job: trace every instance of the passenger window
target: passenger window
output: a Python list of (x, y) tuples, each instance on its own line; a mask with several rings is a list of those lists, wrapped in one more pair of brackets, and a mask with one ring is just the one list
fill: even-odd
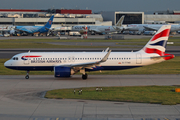
[(16, 57), (16, 60), (18, 60), (18, 57)]

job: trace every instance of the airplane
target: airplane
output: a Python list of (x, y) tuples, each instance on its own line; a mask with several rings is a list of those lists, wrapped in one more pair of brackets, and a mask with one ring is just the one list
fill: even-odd
[(111, 52), (108, 47), (105, 51), (99, 52), (30, 52), (22, 53), (15, 55), (9, 60), (4, 63), (4, 66), (7, 68), (17, 70), (23, 70), (27, 71), (27, 74), (24, 78), (29, 79), (29, 71), (39, 71), (37, 70), (46, 71), (54, 71), (54, 76), (57, 77), (69, 77), (74, 74), (79, 72), (82, 73), (82, 79), (87, 79), (88, 76), (86, 72), (89, 71), (112, 70), (121, 70), (133, 68), (140, 67), (157, 63), (174, 58), (174, 55), (165, 53), (166, 45), (168, 39), (171, 26), (170, 25), (166, 25), (161, 27), (158, 31), (149, 41), (142, 49), (136, 52)]
[[(124, 16), (122, 16), (119, 20), (115, 26), (95, 26), (97, 25), (86, 26), (88, 27), (88, 31), (90, 31), (92, 33), (99, 33), (100, 34), (104, 32), (107, 33), (111, 32), (122, 31), (123, 29), (122, 22), (123, 24)], [(73, 26), (72, 29), (72, 31), (82, 31), (84, 26), (82, 25), (76, 25), (78, 26)]]
[(54, 15), (52, 15), (48, 21), (44, 26), (15, 26), (15, 30), (23, 32), (30, 34), (39, 33), (49, 33), (50, 29), (51, 31), (51, 26), (53, 21)]
[[(126, 30), (131, 31), (142, 31), (140, 32), (149, 31), (157, 31), (164, 25), (160, 24), (132, 24), (128, 25), (126, 28), (125, 26), (123, 30), (128, 31)], [(171, 29), (170, 32), (172, 32), (179, 31), (180, 29), (180, 24), (178, 25), (171, 25)]]

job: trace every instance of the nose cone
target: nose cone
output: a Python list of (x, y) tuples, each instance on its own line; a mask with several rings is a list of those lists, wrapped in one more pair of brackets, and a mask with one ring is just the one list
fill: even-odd
[(6, 67), (10, 66), (11, 65), (9, 60), (5, 62), (4, 65)]

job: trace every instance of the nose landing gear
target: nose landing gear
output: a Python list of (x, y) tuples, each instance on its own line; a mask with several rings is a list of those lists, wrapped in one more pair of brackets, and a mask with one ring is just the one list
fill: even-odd
[(29, 79), (29, 71), (27, 71), (27, 73), (25, 77), (25, 79)]

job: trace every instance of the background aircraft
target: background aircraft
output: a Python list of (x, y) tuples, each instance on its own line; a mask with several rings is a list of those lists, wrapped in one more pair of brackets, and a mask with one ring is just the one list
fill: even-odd
[[(131, 24), (126, 27), (124, 27), (124, 30), (133, 31), (142, 31), (140, 32), (149, 31), (157, 31), (164, 25), (160, 24)], [(171, 29), (170, 32), (172, 32), (179, 31), (180, 29), (180, 25), (171, 25)]]
[[(123, 28), (122, 24), (124, 19), (124, 16), (122, 16), (119, 20), (115, 26), (95, 26), (97, 25), (91, 26), (86, 26), (88, 27), (88, 31), (90, 31), (92, 33), (96, 34), (96, 33), (100, 34), (104, 32), (106, 33), (119, 31), (120, 33), (123, 29)], [(72, 29), (74, 31), (82, 31), (84, 26), (80, 25), (81, 26), (73, 26)]]
[(53, 21), (54, 15), (53, 15), (44, 26), (15, 26), (15, 30), (16, 30), (27, 33), (28, 34), (30, 34), (39, 33), (37, 34), (42, 33), (47, 33), (47, 35), (48, 35), (51, 29), (50, 30)]
[(27, 71), (27, 74), (25, 78), (28, 79), (29, 77), (29, 71), (36, 71), (41, 70), (54, 71), (54, 76), (57, 77), (69, 77), (74, 74), (78, 72), (82, 73), (82, 79), (87, 79), (87, 75), (86, 71), (112, 70), (120, 70), (127, 69), (144, 66), (152, 64), (157, 63), (174, 58), (174, 55), (165, 53), (166, 45), (168, 39), (171, 26), (170, 25), (166, 25), (161, 27), (158, 31), (150, 40), (144, 47), (144, 48), (139, 51), (135, 52), (111, 52), (111, 50), (106, 49), (105, 51), (101, 52), (46, 52), (33, 52), (21, 53), (14, 56), (9, 60), (4, 63), (4, 66), (11, 69), (19, 70), (23, 70)]

